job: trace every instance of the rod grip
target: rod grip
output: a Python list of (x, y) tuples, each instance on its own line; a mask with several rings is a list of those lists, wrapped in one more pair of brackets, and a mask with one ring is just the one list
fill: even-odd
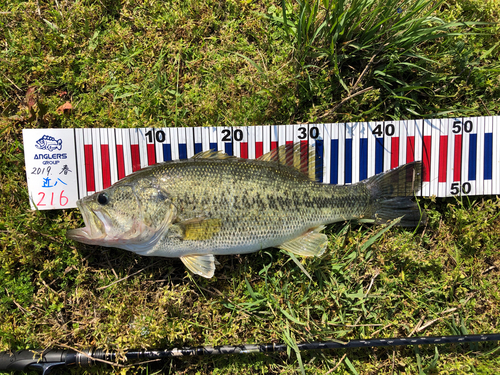
[(15, 352), (9, 351), (0, 352), (0, 371), (29, 371), (29, 367), (37, 364), (54, 363), (59, 363), (64, 362), (66, 351), (64, 350), (20, 350)]

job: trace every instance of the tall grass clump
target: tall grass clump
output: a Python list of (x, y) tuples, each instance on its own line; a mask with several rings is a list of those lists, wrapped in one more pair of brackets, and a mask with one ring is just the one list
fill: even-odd
[(458, 53), (454, 46), (455, 40), (471, 34), (473, 28), (487, 25), (480, 22), (446, 21), (435, 15), (443, 4), (442, 0), (297, 0), (297, 4), (283, 0), (281, 12), (276, 9), (268, 16), (285, 30), (288, 42), (293, 46), (293, 57), (298, 80), (297, 87), (302, 106), (312, 106), (329, 99), (329, 107), (319, 107), (312, 117), (318, 119), (332, 116), (343, 104), (359, 95), (361, 99), (361, 115), (367, 116), (377, 110), (385, 112), (389, 106), (393, 115), (398, 116), (403, 112), (420, 117), (424, 113), (444, 111), (445, 108), (424, 109), (435, 95), (436, 86), (445, 86), (456, 77), (452, 74), (445, 73), (439, 60), (446, 56)]

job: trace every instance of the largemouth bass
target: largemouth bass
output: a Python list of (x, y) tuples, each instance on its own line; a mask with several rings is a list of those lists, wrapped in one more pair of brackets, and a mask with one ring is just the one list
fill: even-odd
[(321, 256), (327, 247), (327, 236), (321, 232), (325, 224), (352, 219), (381, 223), (400, 217), (402, 226), (416, 226), (422, 218), (418, 205), (411, 199), (420, 188), (422, 168), (421, 162), (414, 162), (348, 186), (327, 185), (315, 181), (314, 148), (309, 151), (309, 158), (300, 158), (300, 144), (279, 147), (256, 160), (242, 159), (213, 151), (201, 152), (190, 159), (162, 163), (148, 167), (124, 178), (108, 188), (78, 201), (77, 205), (83, 216), (86, 227), (68, 231), (68, 238), (88, 244), (120, 248), (148, 256), (179, 257), (192, 273), (211, 279), (215, 269), (215, 255), (244, 254), (271, 247), (281, 248), (302, 256)]

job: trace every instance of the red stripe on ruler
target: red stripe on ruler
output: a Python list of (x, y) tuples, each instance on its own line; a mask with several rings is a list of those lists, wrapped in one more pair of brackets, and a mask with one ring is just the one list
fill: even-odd
[(137, 144), (131, 144), (131, 152), (132, 164), (132, 168), (133, 172), (135, 172), (141, 169), (140, 160), (139, 149), (139, 145)]
[(415, 136), (408, 136), (407, 139), (407, 146), (406, 159), (406, 163), (410, 163), (414, 161), (415, 159)]
[(399, 137), (392, 137), (391, 140), (391, 169), (395, 168), (399, 166)]
[(453, 181), (455, 182), (459, 182), (461, 181), (461, 177), (462, 145), (462, 135), (460, 134), (455, 136), (454, 161), (454, 172)]
[(263, 142), (256, 142), (255, 145), (255, 157), (258, 158), (263, 155)]
[(85, 168), (86, 174), (86, 184), (87, 192), (91, 192), (95, 191), (95, 180), (94, 171), (93, 150), (93, 146), (91, 145), (84, 145)]
[(301, 171), (306, 174), (308, 174), (308, 141), (300, 141), (300, 146), (301, 166)]
[(147, 144), (148, 163), (148, 165), (151, 165), (156, 164), (156, 158), (155, 149), (155, 145), (153, 144)]
[(109, 188), (107, 187), (111, 186), (110, 166), (109, 145), (105, 144), (101, 144), (101, 164), (102, 168), (103, 186), (104, 189)]
[(440, 138), (439, 163), (438, 182), (446, 182), (447, 178), (447, 156), (448, 136), (443, 134)]
[(116, 145), (117, 155), (118, 177), (118, 179), (121, 179), (125, 177), (124, 155), (123, 149), (123, 145), (118, 144)]
[(248, 159), (248, 143), (246, 142), (242, 142), (240, 145), (240, 157), (246, 159)]
[(275, 142), (276, 141), (271, 141), (271, 150), (278, 148), (278, 143), (277, 141)]
[(430, 182), (430, 173), (431, 151), (431, 147), (432, 137), (430, 136), (424, 136), (423, 139), (423, 176), (422, 181), (425, 182)]

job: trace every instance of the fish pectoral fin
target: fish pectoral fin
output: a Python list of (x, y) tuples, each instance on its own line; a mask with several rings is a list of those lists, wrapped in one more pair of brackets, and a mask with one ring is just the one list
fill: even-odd
[(315, 256), (319, 257), (325, 252), (328, 241), (328, 237), (324, 234), (319, 232), (323, 230), (326, 226), (319, 226), (308, 231), (304, 234), (296, 238), (286, 242), (279, 246), (278, 248), (289, 251), (295, 254), (303, 256)]
[(216, 234), (220, 231), (223, 222), (219, 219), (194, 218), (177, 224), (182, 227), (184, 233), (183, 240), (207, 240), (212, 238)]
[(181, 260), (188, 269), (195, 274), (202, 276), (206, 278), (210, 278), (214, 276), (215, 266), (216, 259), (211, 253), (206, 255), (189, 255), (180, 257)]

